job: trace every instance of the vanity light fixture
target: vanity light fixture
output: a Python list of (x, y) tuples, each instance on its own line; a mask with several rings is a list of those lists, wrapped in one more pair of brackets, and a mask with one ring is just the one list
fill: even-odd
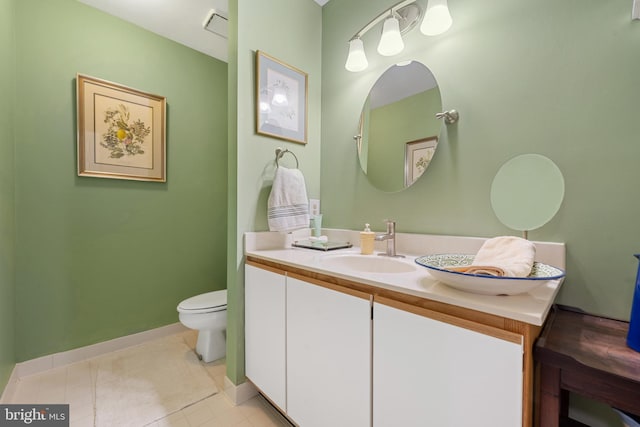
[[(381, 37), (377, 49), (379, 54), (385, 56), (393, 56), (399, 54), (404, 48), (404, 43), (401, 35), (414, 28), (423, 15), (421, 7), (417, 4), (417, 0), (404, 0), (397, 3), (373, 19), (352, 37), (349, 42), (349, 50), (345, 67), (348, 71), (355, 72), (362, 71), (368, 67), (368, 62), (364, 51), (364, 47), (361, 37), (375, 26), (384, 20)], [(452, 21), (447, 4), (447, 0), (428, 0), (426, 11), (421, 27), (421, 32), (426, 35), (436, 35), (444, 32), (451, 26)]]
[(383, 56), (393, 56), (401, 52), (404, 48), (404, 43), (400, 31), (399, 20), (391, 13), (389, 17), (384, 21), (382, 33), (377, 49), (378, 53)]
[(419, 30), (425, 35), (432, 36), (441, 34), (447, 31), (452, 24), (452, 19), (448, 9), (447, 0), (429, 0), (423, 21)]
[(349, 51), (347, 61), (345, 66), (348, 71), (354, 72), (358, 72), (363, 70), (368, 67), (368, 62), (365, 54), (362, 40), (358, 37), (353, 39), (349, 43)]

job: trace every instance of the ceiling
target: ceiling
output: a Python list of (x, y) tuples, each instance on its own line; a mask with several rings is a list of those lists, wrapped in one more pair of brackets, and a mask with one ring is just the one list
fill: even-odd
[[(228, 13), (228, 0), (83, 0), (77, 0), (83, 3), (130, 22), (155, 33), (226, 62), (227, 58), (227, 39), (217, 34), (204, 30), (203, 25), (212, 9), (221, 12), (225, 17)], [(313, 0), (322, 6), (330, 0)]]

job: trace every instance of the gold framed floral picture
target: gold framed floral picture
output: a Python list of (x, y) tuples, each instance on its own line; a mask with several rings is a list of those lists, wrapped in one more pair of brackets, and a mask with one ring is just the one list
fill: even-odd
[(77, 91), (77, 116), (78, 134), (77, 139), (78, 175), (83, 176), (132, 180), (166, 182), (166, 97), (150, 94), (115, 83), (84, 75), (78, 73), (76, 77)]

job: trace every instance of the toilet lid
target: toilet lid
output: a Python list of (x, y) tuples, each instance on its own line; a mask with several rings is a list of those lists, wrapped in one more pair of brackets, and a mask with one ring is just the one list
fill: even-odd
[(183, 312), (201, 311), (208, 309), (215, 311), (214, 309), (225, 309), (227, 302), (227, 290), (221, 290), (206, 293), (194, 296), (183, 301), (178, 305), (178, 311)]

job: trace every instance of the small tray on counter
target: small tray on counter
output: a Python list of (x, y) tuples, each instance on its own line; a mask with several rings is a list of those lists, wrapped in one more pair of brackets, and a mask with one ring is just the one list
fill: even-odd
[(334, 242), (328, 241), (324, 242), (320, 241), (302, 240), (292, 242), (292, 246), (297, 247), (317, 250), (326, 251), (334, 250), (338, 249), (351, 248), (353, 245), (349, 242)]

